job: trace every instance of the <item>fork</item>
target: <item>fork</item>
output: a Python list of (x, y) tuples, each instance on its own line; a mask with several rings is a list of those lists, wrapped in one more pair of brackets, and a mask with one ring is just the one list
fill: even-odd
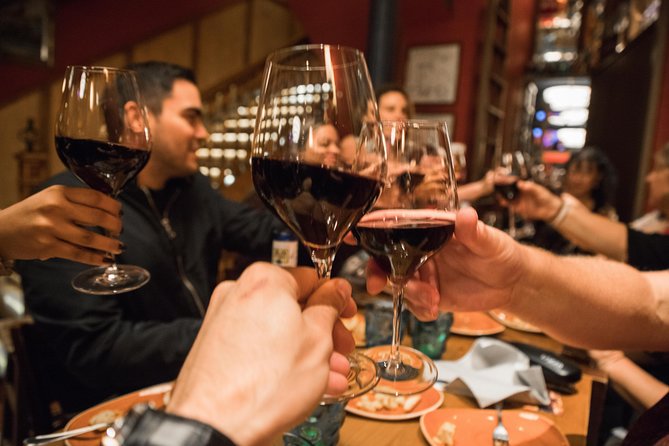
[(493, 431), (493, 446), (509, 446), (509, 437), (507, 429), (504, 426), (502, 422), (502, 402), (496, 404), (497, 418), (498, 423)]

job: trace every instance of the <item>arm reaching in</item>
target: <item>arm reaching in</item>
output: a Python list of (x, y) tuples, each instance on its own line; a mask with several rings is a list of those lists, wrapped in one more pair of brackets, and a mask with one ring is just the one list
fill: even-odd
[[(505, 234), (478, 221), (474, 209), (465, 209), (458, 212), (454, 239), (421, 268), (421, 282), (414, 285), (424, 300), (433, 302), (438, 295), (440, 307), (447, 310), (474, 311), (503, 308), (542, 328), (548, 334), (566, 343), (583, 347), (604, 349), (617, 348), (665, 350), (669, 347), (669, 272), (642, 273), (626, 265), (599, 258), (575, 257), (558, 257), (539, 249), (519, 244)], [(368, 290), (374, 294), (385, 280), (372, 266), (368, 280)]]
[(349, 284), (340, 278), (321, 283), (312, 269), (300, 268), (289, 271), (268, 264), (258, 263), (248, 268), (236, 282), (223, 282), (215, 290), (201, 330), (178, 378), (168, 412), (209, 424), (225, 434), (238, 444), (266, 444), (271, 437), (303, 420), (316, 405), (324, 393), (339, 394), (346, 389), (348, 362), (343, 355), (354, 348), (353, 338), (337, 318), (354, 316), (356, 309)]
[(624, 261), (627, 257), (627, 227), (623, 224), (591, 211), (574, 197), (568, 194), (557, 196), (542, 186), (528, 181), (518, 181), (518, 187), (521, 192), (518, 199), (510, 205), (524, 218), (544, 221), (550, 224), (563, 236), (582, 249), (604, 255), (615, 260)]
[(103, 265), (106, 252), (117, 254), (121, 252), (121, 245), (119, 241), (99, 234), (88, 229), (84, 226), (99, 226), (117, 235), (121, 229), (121, 221), (119, 215), (121, 207), (119, 202), (100, 192), (86, 188), (76, 188), (61, 186), (51, 186), (7, 208), (0, 211), (0, 257), (5, 260), (24, 259), (45, 259), (58, 257), (88, 264)]

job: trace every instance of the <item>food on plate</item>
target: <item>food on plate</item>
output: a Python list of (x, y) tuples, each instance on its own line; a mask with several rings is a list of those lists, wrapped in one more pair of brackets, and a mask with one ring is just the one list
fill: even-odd
[(436, 443), (440, 445), (447, 446), (453, 446), (454, 442), (456, 426), (449, 422), (444, 422), (440, 427), (436, 435), (432, 440)]
[(421, 399), (421, 395), (405, 396), (395, 396), (374, 392), (370, 392), (362, 397), (354, 404), (359, 408), (369, 412), (375, 412), (380, 410), (395, 411), (406, 413), (410, 412), (417, 406)]
[(104, 410), (99, 412), (90, 418), (89, 423), (91, 425), (102, 423), (107, 423), (109, 424), (114, 422), (115, 420), (123, 415), (122, 412), (115, 410)]

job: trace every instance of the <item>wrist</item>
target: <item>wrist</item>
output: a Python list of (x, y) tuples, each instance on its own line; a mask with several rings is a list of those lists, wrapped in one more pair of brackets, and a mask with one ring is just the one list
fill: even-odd
[(548, 224), (553, 227), (558, 227), (562, 223), (569, 213), (572, 206), (572, 202), (564, 195), (560, 197), (556, 197), (553, 208), (556, 209), (551, 218), (547, 220)]

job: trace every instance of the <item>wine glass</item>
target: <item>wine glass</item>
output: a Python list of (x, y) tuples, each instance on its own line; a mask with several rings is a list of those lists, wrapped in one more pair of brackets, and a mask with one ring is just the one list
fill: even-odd
[[(520, 192), (517, 185), (519, 179), (524, 180), (528, 178), (528, 171), (523, 154), (518, 150), (513, 152), (503, 152), (499, 158), (494, 171), (494, 183), (495, 193), (499, 201), (503, 203), (508, 203), (513, 201), (518, 198)], [(509, 235), (513, 238), (517, 237), (516, 230), (515, 213), (512, 206), (508, 206), (509, 229), (508, 230)]]
[(367, 350), (366, 354), (379, 363), (381, 378), (377, 391), (398, 396), (419, 393), (430, 387), (437, 380), (437, 370), (432, 360), (420, 351), (400, 345), (400, 322), (406, 283), (427, 259), (447, 243), (452, 236), (455, 226), (455, 212), (458, 206), (456, 179), (446, 124), (442, 122), (410, 120), (383, 123), (384, 131), (389, 142), (387, 174), (383, 192), (372, 211), (363, 216), (354, 229), (354, 234), (362, 246), (386, 273), (393, 291), (393, 338), (390, 346), (380, 346)]
[[(104, 67), (69, 66), (65, 73), (61, 101), (55, 128), (55, 142), (58, 156), (68, 169), (83, 182), (92, 188), (115, 198), (127, 182), (136, 176), (148, 161), (150, 152), (150, 139), (146, 111), (140, 98), (136, 77), (134, 71)], [(79, 292), (96, 295), (109, 295), (135, 290), (149, 281), (150, 273), (144, 269), (136, 266), (116, 264), (113, 254), (108, 254), (113, 262), (108, 266), (88, 269), (75, 276), (71, 284)]]
[[(277, 51), (267, 58), (252, 147), (252, 175), (255, 188), (261, 198), (287, 225), (308, 249), (320, 278), (329, 278), (335, 253), (344, 236), (380, 195), (385, 167), (385, 149), (374, 96), (366, 65), (361, 53), (355, 49), (328, 45), (304, 45)], [(325, 396), (321, 404), (345, 400), (361, 394), (372, 388), (378, 380), (375, 362), (355, 352), (348, 357), (351, 367), (348, 390), (341, 396)]]

